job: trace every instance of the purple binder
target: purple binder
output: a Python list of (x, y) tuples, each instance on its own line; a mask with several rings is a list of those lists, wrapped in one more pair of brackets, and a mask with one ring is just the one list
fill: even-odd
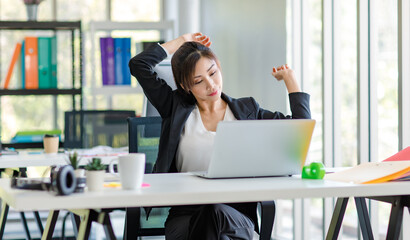
[(105, 38), (100, 38), (101, 58), (102, 75), (103, 85), (114, 85), (115, 83), (115, 69), (114, 48), (114, 39), (111, 37), (107, 37)]
[(114, 38), (115, 60), (115, 84), (118, 85), (122, 85), (123, 83), (122, 65), (124, 64), (122, 61), (122, 38)]

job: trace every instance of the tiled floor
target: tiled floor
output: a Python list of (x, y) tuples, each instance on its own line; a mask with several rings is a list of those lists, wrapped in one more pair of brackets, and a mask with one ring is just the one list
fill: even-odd
[[(22, 221), (21, 223), (20, 213), (10, 210), (7, 220), (4, 232), (3, 239), (26, 239), (26, 237), (23, 226)], [(111, 219), (115, 234), (118, 239), (122, 239), (123, 235), (124, 221), (124, 212), (120, 211), (117, 211), (110, 214)], [(34, 238), (39, 239), (41, 238), (39, 229), (35, 221), (32, 212), (25, 212), (29, 227), (31, 237)], [(101, 240), (105, 239), (105, 234), (102, 227), (98, 224), (93, 224), (90, 236), (90, 240)], [(59, 219), (56, 226), (54, 233), (53, 238), (62, 238), (63, 220), (67, 212), (61, 211), (59, 215)], [(67, 218), (65, 222), (65, 237), (73, 236), (73, 229), (72, 224), (70, 218)], [(40, 214), (44, 226), (45, 226), (48, 213), (48, 211), (41, 211)], [(164, 240), (164, 237), (143, 237), (142, 240)]]

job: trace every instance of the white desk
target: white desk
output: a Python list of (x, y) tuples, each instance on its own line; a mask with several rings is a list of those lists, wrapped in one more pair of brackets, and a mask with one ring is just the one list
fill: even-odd
[[(400, 182), (362, 185), (321, 180), (303, 180), (295, 177), (287, 178), (261, 178), (229, 179), (209, 180), (183, 173), (177, 174), (151, 174), (145, 175), (144, 182), (149, 183), (150, 187), (135, 191), (126, 191), (119, 189), (106, 188), (101, 192), (88, 192), (66, 196), (55, 196), (51, 193), (39, 191), (31, 191), (11, 189), (9, 180), (0, 178), (0, 198), (10, 206), (19, 211), (73, 209), (104, 209), (130, 207), (159, 206), (241, 202), (248, 202), (269, 201), (279, 199), (314, 198), (339, 197), (337, 198), (356, 197), (379, 196), (410, 195), (410, 182)], [(55, 217), (52, 210), (48, 219)]]
[[(63, 153), (53, 154), (42, 154), (34, 153), (36, 154), (20, 153), (22, 154), (10, 155), (6, 155), (0, 156), (0, 168), (13, 168), (17, 167), (21, 168), (28, 167), (41, 166), (64, 165), (68, 165), (68, 155)], [(117, 153), (115, 154), (108, 154), (94, 155), (96, 156), (89, 155), (82, 157), (80, 161), (80, 165), (86, 165), (91, 158), (96, 157), (101, 158), (104, 164), (108, 164), (114, 159), (118, 158), (119, 155), (123, 155), (128, 153)]]
[(187, 173), (180, 173), (176, 174), (145, 174), (144, 182), (148, 183), (152, 186), (135, 191), (126, 191), (119, 188), (106, 188), (101, 192), (88, 192), (63, 196), (55, 196), (51, 193), (39, 191), (31, 191), (11, 189), (9, 179), (0, 179), (0, 198), (7, 202), (10, 206), (19, 211), (67, 209), (110, 208), (155, 206), (220, 203), (266, 201), (280, 199), (313, 198), (340, 197), (354, 197), (404, 195), (410, 195), (410, 182), (400, 182), (376, 184), (355, 184), (318, 180), (307, 180), (294, 177), (286, 178), (281, 177), (263, 178), (250, 178), (210, 180), (191, 175)]

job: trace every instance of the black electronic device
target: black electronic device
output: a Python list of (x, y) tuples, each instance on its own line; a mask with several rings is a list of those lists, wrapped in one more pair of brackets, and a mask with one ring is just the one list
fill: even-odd
[(73, 167), (70, 165), (63, 166), (52, 166), (49, 180), (47, 179), (40, 179), (18, 178), (12, 178), (11, 185), (12, 188), (24, 189), (35, 190), (43, 190), (55, 192), (58, 195), (68, 195), (74, 192), (77, 186), (77, 181), (75, 176)]

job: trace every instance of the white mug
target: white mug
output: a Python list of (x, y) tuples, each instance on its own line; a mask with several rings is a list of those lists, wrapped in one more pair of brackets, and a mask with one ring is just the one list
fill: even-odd
[[(123, 189), (128, 190), (134, 190), (142, 187), (144, 173), (145, 171), (145, 153), (130, 153), (126, 155), (119, 156), (117, 162), (118, 160), (118, 174), (120, 178), (121, 184)], [(113, 167), (114, 163), (115, 162), (111, 162), (109, 166), (109, 172), (115, 175)]]

